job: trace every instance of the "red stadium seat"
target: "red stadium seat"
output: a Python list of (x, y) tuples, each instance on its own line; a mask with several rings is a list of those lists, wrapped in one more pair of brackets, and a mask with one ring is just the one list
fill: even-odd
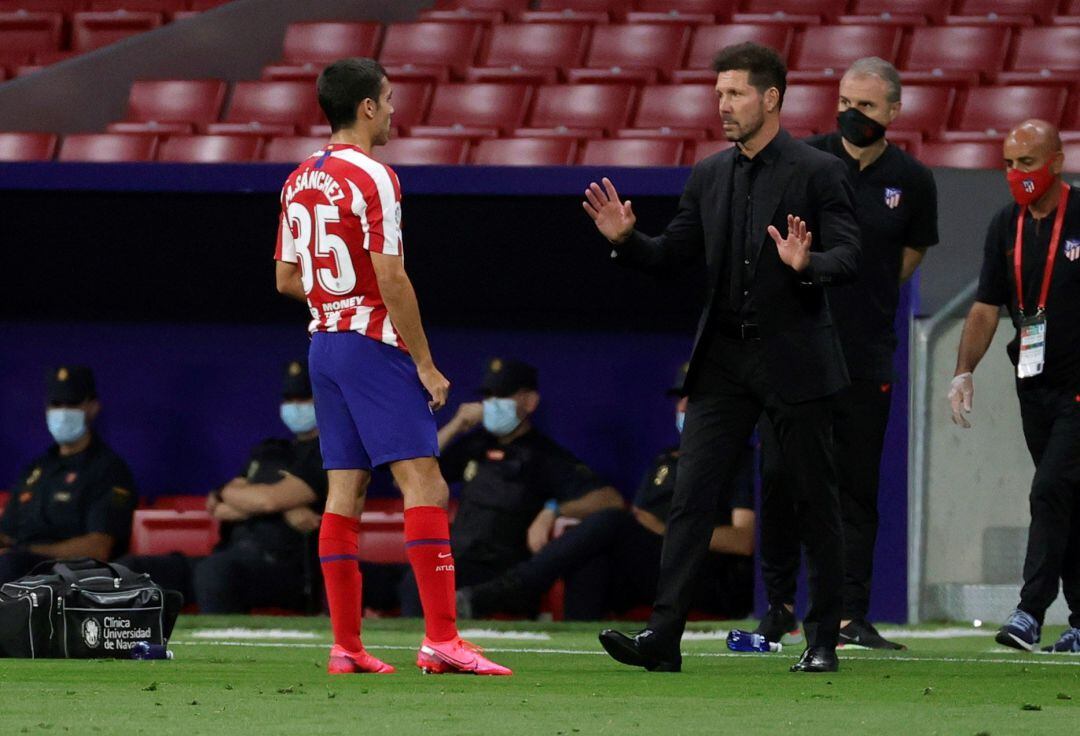
[(374, 157), (391, 165), (455, 165), (464, 163), (468, 149), (468, 140), (461, 138), (415, 138), (391, 139), (385, 146), (375, 149)]
[(195, 127), (192, 123), (174, 122), (159, 123), (155, 121), (135, 122), (120, 121), (111, 123), (106, 126), (106, 132), (113, 133), (138, 134), (161, 136), (176, 135), (189, 135), (196, 132)]
[(404, 534), (404, 513), (400, 511), (385, 511), (372, 509), (370, 502), (360, 518), (360, 544), (358, 555), (361, 560), (367, 562), (389, 564), (407, 564)]
[(482, 80), (497, 72), (510, 70), (539, 71), (553, 77), (557, 68), (579, 66), (582, 62), (588, 36), (586, 27), (569, 24), (551, 24), (530, 23), (501, 25), (494, 28), (481, 55), (480, 68), (469, 69), (470, 79)]
[(132, 162), (153, 160), (157, 145), (157, 140), (154, 136), (101, 133), (97, 134), (72, 134), (64, 137), (59, 153), (58, 161), (109, 162)]
[(541, 11), (562, 11), (566, 10), (588, 12), (604, 12), (613, 20), (624, 20), (626, 15), (632, 8), (632, 0), (540, 0), (537, 9)]
[(55, 153), (58, 138), (55, 134), (28, 132), (24, 133), (16, 132), (0, 132), (0, 161), (10, 162), (21, 161), (43, 161), (52, 159)]
[[(688, 26), (654, 24), (603, 25), (594, 29), (590, 46), (583, 65), (586, 69), (610, 71), (621, 70), (643, 70), (652, 75), (658, 70), (666, 77), (682, 63), (690, 38), (690, 30)], [(567, 77), (572, 81), (597, 80), (596, 74), (583, 70), (570, 70)]]
[(175, 12), (187, 10), (187, 0), (90, 0), (86, 9), (97, 12), (113, 12), (121, 10), (129, 12), (151, 12), (170, 15)]
[(162, 25), (162, 16), (158, 13), (132, 12), (81, 12), (74, 14), (72, 22), (72, 49), (81, 52), (97, 49), (137, 34), (152, 30)]
[(11, 494), (7, 491), (0, 491), (0, 517), (2, 517), (3, 513)]
[(456, 22), (480, 25), (486, 29), (502, 24), (506, 19), (505, 13), (498, 11), (488, 11), (464, 9), (441, 10), (437, 9), (422, 10), (416, 19), (420, 22)]
[(687, 137), (697, 137), (696, 132), (703, 134), (707, 131), (716, 137), (722, 135), (722, 122), (719, 115), (716, 95), (712, 86), (686, 85), (647, 86), (642, 91), (631, 128), (652, 129), (670, 128), (676, 131), (687, 131)]
[[(1057, 0), (960, 0), (955, 6), (955, 16), (1026, 16), (1037, 20), (1042, 23), (1048, 22), (1054, 16), (1054, 10)], [(963, 22), (967, 22), (966, 17)]]
[(781, 124), (788, 129), (802, 129), (817, 132), (830, 132), (836, 128), (837, 103), (838, 95), (835, 85), (789, 85), (786, 90), (781, 111)]
[(10, 12), (23, 11), (36, 13), (45, 12), (53, 12), (70, 14), (85, 8), (85, 0), (0, 0), (0, 12)]
[(595, 25), (607, 24), (611, 21), (609, 15), (605, 12), (591, 12), (568, 10), (561, 11), (529, 11), (521, 14), (519, 21), (523, 23), (552, 23), (577, 25), (591, 29)]
[(407, 65), (422, 68), (451, 69), (456, 76), (462, 76), (467, 67), (474, 65), (482, 34), (482, 26), (463, 23), (429, 23), (420, 22), (391, 24), (387, 28), (379, 59), (384, 66)]
[(900, 14), (884, 13), (877, 15), (841, 15), (835, 20), (835, 24), (842, 25), (881, 25), (905, 27), (923, 26), (928, 24), (927, 16), (915, 14)]
[(205, 135), (171, 136), (159, 146), (157, 160), (165, 162), (182, 163), (203, 163), (248, 162), (256, 160), (262, 144), (262, 140), (253, 136)]
[(329, 62), (346, 57), (376, 57), (383, 27), (377, 22), (310, 22), (288, 24), (284, 40), (282, 64), (301, 64), (305, 62)]
[(1067, 93), (1064, 88), (1019, 86), (993, 86), (974, 88), (968, 91), (965, 98), (960, 101), (951, 128), (956, 130), (985, 132), (1002, 136), (1020, 121), (1027, 118), (1041, 118), (1057, 125), (1061, 122)]
[(531, 0), (453, 0), (446, 6), (451, 9), (462, 9), (475, 11), (498, 12), (509, 18), (515, 18), (530, 7)]
[(603, 166), (625, 166), (638, 167), (661, 166), (676, 166), (681, 164), (684, 143), (680, 140), (640, 139), (620, 139), (610, 140), (594, 139), (585, 142), (580, 157), (580, 165)]
[(782, 13), (792, 15), (802, 15), (809, 14), (831, 19), (843, 13), (847, 5), (847, 0), (744, 0), (741, 9), (743, 13), (752, 14), (775, 14)]
[(1069, 173), (1080, 174), (1080, 139), (1074, 140), (1063, 142), (1063, 147), (1065, 158), (1064, 167), (1064, 171)]
[(322, 120), (321, 112), (318, 107), (316, 91), (313, 85), (300, 82), (278, 81), (242, 81), (235, 85), (228, 111), (222, 122), (241, 124), (256, 122), (263, 124), (292, 125), (313, 124)]
[(936, 22), (942, 21), (952, 5), (948, 0), (887, 0), (854, 0), (851, 6), (850, 13), (854, 15), (918, 15)]
[(151, 508), (158, 509), (166, 509), (178, 511), (200, 511), (205, 510), (207, 498), (205, 495), (183, 494), (158, 495), (151, 504)]
[(890, 130), (917, 131), (929, 135), (935, 135), (944, 130), (950, 118), (956, 95), (955, 89), (947, 86), (902, 86), (902, 105), (900, 113), (890, 126)]
[(207, 511), (178, 511), (159, 509), (139, 509), (134, 512), (130, 549), (130, 553), (136, 555), (158, 555), (180, 553), (190, 557), (206, 556), (212, 551), (218, 540), (218, 523)]
[[(793, 29), (780, 25), (729, 24), (696, 28), (694, 32), (685, 66), (685, 70), (706, 70), (710, 79), (709, 84), (715, 84), (715, 74), (711, 70), (711, 63), (718, 50), (726, 46), (751, 41), (775, 48), (782, 58), (786, 60), (792, 43)], [(673, 76), (676, 81), (689, 81), (686, 71), (676, 71)]]
[[(531, 88), (524, 85), (502, 84), (479, 84), (444, 84), (437, 87), (425, 125), (415, 126), (412, 131), (416, 136), (465, 135), (470, 138), (482, 135), (496, 136), (501, 132), (510, 131), (523, 123), (532, 92)], [(473, 134), (461, 133), (461, 129), (479, 131)]]
[(686, 14), (707, 14), (722, 20), (727, 20), (738, 7), (738, 0), (636, 0), (635, 5), (636, 10), (653, 13)]
[(273, 138), (266, 145), (261, 159), (268, 162), (283, 163), (298, 163), (307, 159), (314, 153), (325, 147), (327, 143), (326, 137), (318, 136), (303, 136), (299, 137), (291, 137)]
[(923, 143), (921, 154), (921, 161), (928, 166), (969, 169), (1000, 169), (1004, 166), (1001, 141), (985, 141), (983, 142), (956, 142), (952, 143), (938, 142)]
[(25, 57), (19, 61), (27, 61), (30, 52), (58, 50), (61, 44), (63, 25), (63, 16), (57, 13), (36, 13), (2, 12), (0, 16), (0, 48), (4, 55), (17, 55)]
[(517, 166), (561, 166), (573, 164), (577, 146), (575, 140), (560, 138), (510, 138), (512, 139), (482, 140), (475, 146), (472, 157), (472, 163), (478, 165)]
[(966, 72), (979, 72), (991, 79), (1002, 67), (1010, 36), (1010, 29), (1002, 27), (949, 26), (945, 27), (922, 27), (913, 29), (906, 51), (902, 52), (900, 68), (905, 70), (931, 72), (938, 69)]
[(139, 80), (132, 83), (125, 122), (159, 122), (205, 124), (216, 121), (219, 117), (227, 89), (227, 83), (219, 80)]
[(1020, 72), (1062, 71), (1076, 75), (1080, 69), (1080, 27), (1059, 26), (1061, 27), (1027, 28), (1019, 30), (1014, 43), (1014, 49), (1008, 69)]
[(852, 62), (863, 57), (876, 56), (894, 63), (899, 51), (902, 32), (899, 27), (880, 25), (832, 25), (806, 28), (803, 32), (792, 56), (791, 68), (799, 70), (817, 70), (832, 69), (840, 73)]
[(534, 128), (571, 128), (601, 131), (612, 131), (626, 126), (633, 98), (633, 89), (627, 85), (604, 84), (587, 85), (546, 85), (539, 88), (528, 125)]

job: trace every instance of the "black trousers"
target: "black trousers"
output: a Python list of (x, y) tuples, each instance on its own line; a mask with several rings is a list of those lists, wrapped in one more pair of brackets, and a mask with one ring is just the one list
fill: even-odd
[(758, 342), (715, 337), (701, 374), (690, 389), (689, 403), (680, 449), (676, 483), (662, 554), (660, 579), (650, 627), (667, 646), (678, 647), (692, 601), (695, 581), (704, 562), (718, 502), (729, 493), (739, 458), (762, 412), (774, 427), (781, 460), (790, 473), (792, 502), (800, 539), (807, 549), (811, 604), (804, 623), (809, 646), (834, 647), (837, 643), (841, 612), (842, 558), (842, 534), (833, 455), (833, 397), (787, 404), (767, 381), (761, 346)]
[(1025, 439), (1036, 468), (1029, 499), (1031, 519), (1019, 607), (1042, 622), (1047, 609), (1057, 596), (1059, 581), (1070, 609), (1070, 626), (1080, 627), (1080, 396), (1074, 391), (1042, 387), (1017, 387)]
[[(879, 522), (878, 505), (880, 465), (891, 400), (891, 385), (874, 381), (856, 380), (837, 395), (833, 433), (844, 541), (843, 619), (866, 618), (869, 610), (874, 554)], [(794, 513), (789, 470), (782, 461), (774, 430), (768, 421), (762, 421), (759, 426), (762, 443), (762, 507), (761, 566), (768, 600), (771, 606), (794, 603), (800, 558), (798, 520)]]

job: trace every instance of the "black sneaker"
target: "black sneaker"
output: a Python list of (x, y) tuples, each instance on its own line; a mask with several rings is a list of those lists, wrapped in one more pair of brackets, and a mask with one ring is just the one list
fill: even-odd
[(782, 606), (771, 606), (754, 632), (763, 636), (770, 642), (789, 645), (803, 642), (803, 635), (798, 621), (793, 612)]
[(854, 619), (846, 626), (842, 627), (839, 632), (839, 642), (841, 646), (854, 645), (872, 649), (899, 650), (907, 650), (906, 646), (898, 643), (892, 642), (882, 637), (872, 624), (863, 619)]

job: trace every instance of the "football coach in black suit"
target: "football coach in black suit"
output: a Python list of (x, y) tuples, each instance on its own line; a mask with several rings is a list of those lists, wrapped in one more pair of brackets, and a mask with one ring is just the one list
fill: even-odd
[(729, 486), (738, 457), (763, 411), (775, 426), (781, 454), (795, 481), (794, 504), (808, 561), (812, 605), (804, 620), (808, 647), (792, 671), (835, 671), (842, 588), (842, 533), (831, 437), (833, 395), (848, 384), (844, 356), (831, 320), (824, 287), (853, 279), (859, 259), (859, 234), (844, 166), (838, 159), (792, 138), (779, 124), (786, 81), (786, 66), (773, 50), (751, 43), (721, 49), (714, 61), (718, 106), (725, 135), (737, 145), (694, 166), (674, 218), (661, 236), (652, 238), (637, 231), (630, 201), (622, 202), (610, 180), (590, 184), (583, 207), (613, 246), (613, 259), (652, 272), (692, 263), (704, 250), (709, 287), (688, 370), (689, 404), (681, 443), (677, 482), (662, 554), (661, 577), (649, 627), (633, 638), (608, 629), (599, 635), (604, 648), (619, 662), (656, 671), (681, 670), (680, 644), (695, 579), (707, 550), (716, 505)]

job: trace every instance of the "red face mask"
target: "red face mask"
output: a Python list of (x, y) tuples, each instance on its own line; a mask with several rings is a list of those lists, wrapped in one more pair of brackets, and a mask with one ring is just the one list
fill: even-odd
[(1050, 162), (1048, 161), (1043, 167), (1026, 173), (1016, 169), (1009, 169), (1006, 174), (1009, 187), (1013, 197), (1022, 206), (1028, 206), (1046, 193), (1054, 182), (1055, 177), (1050, 171)]

